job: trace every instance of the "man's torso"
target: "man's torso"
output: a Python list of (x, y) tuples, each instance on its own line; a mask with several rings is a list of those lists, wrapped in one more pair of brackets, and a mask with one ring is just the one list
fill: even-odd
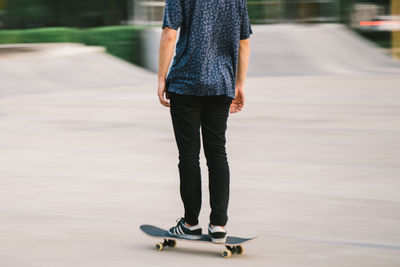
[[(241, 32), (243, 13), (243, 0), (167, 0), (167, 9), (165, 16), (172, 17), (171, 21), (175, 20), (180, 22), (180, 30), (179, 37), (173, 62), (167, 78), (167, 90), (170, 92), (193, 95), (227, 95), (233, 98), (235, 97), (235, 89), (236, 69), (238, 57), (239, 42), (241, 38)], [(168, 26), (171, 18), (164, 17), (163, 27)], [(172, 5), (168, 6), (169, 1), (176, 2)]]

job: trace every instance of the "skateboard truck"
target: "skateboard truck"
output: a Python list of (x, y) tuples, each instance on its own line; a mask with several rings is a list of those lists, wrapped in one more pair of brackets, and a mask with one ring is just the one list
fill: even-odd
[[(226, 250), (224, 250), (221, 254), (223, 258), (228, 258), (232, 256), (232, 254), (242, 254), (244, 250), (242, 246), (241, 245), (233, 246), (226, 245)], [(177, 243), (177, 241), (172, 239), (164, 239), (164, 241), (163, 242), (159, 242), (155, 244), (155, 248), (157, 251), (161, 251), (166, 247), (175, 247)]]
[(224, 247), (228, 248), (222, 252), (222, 257), (227, 258), (231, 257), (232, 254), (242, 254), (244, 250), (242, 246), (241, 245), (233, 246), (229, 246), (227, 245)]
[(165, 239), (163, 240), (165, 241), (156, 243), (155, 248), (156, 250), (161, 251), (162, 251), (164, 247), (175, 247), (177, 243), (175, 240), (169, 239)]

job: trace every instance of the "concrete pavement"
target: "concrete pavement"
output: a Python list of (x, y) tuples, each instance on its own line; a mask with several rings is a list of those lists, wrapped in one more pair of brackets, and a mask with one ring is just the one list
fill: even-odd
[[(142, 234), (138, 228), (141, 223), (154, 223), (167, 229), (182, 212), (178, 188), (177, 154), (168, 109), (158, 104), (156, 97), (156, 75), (105, 54), (94, 52), (82, 54), (55, 55), (0, 59), (0, 265), (9, 267), (114, 266), (215, 266), (223, 264), (234, 266), (398, 266), (400, 262), (400, 89), (400, 76), (390, 73), (339, 75), (318, 75), (275, 77), (249, 77), (246, 84), (247, 102), (242, 113), (230, 115), (227, 150), (231, 169), (231, 193), (229, 231), (232, 235), (250, 236), (261, 235), (260, 239), (245, 247), (245, 254), (227, 260), (219, 257), (222, 247), (179, 242), (176, 248), (157, 253), (152, 248), (155, 242)], [(200, 221), (206, 229), (209, 211), (208, 203), (206, 165), (202, 154), (204, 203)]]

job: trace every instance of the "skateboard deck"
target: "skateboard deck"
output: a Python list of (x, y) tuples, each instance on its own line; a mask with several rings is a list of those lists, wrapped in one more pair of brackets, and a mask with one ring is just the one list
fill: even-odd
[(246, 238), (231, 236), (227, 236), (225, 243), (213, 243), (207, 235), (203, 234), (201, 238), (196, 240), (188, 239), (170, 235), (167, 230), (151, 225), (141, 225), (140, 229), (147, 235), (154, 238), (160, 238), (164, 240), (163, 242), (156, 243), (155, 248), (156, 250), (161, 251), (166, 247), (175, 247), (178, 240), (188, 241), (195, 242), (200, 242), (211, 243), (219, 245), (223, 245), (227, 248), (222, 253), (223, 258), (229, 258), (233, 254), (242, 254), (244, 250), (241, 244), (243, 244), (259, 237)]

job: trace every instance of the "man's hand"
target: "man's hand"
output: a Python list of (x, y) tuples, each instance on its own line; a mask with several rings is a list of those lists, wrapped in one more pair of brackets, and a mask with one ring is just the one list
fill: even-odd
[(235, 98), (232, 102), (231, 106), (230, 107), (230, 113), (236, 113), (242, 110), (243, 106), (244, 106), (245, 98), (243, 87), (236, 87), (236, 91)]
[(169, 95), (168, 94), (165, 90), (165, 80), (163, 80), (158, 82), (158, 94), (159, 100), (161, 104), (167, 107), (170, 107), (170, 104), (168, 100), (166, 99), (169, 99)]

